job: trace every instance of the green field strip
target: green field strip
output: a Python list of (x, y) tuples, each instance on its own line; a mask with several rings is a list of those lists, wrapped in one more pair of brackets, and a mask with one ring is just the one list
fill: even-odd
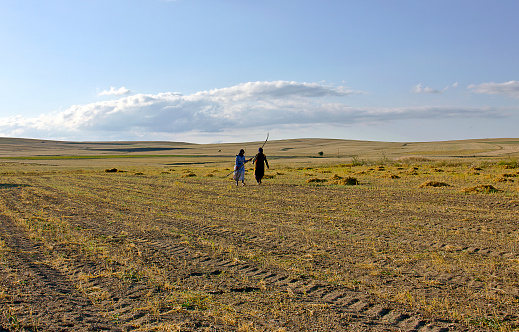
[(66, 156), (30, 156), (8, 157), (0, 157), (0, 160), (57, 160), (80, 159), (105, 159), (128, 158), (185, 158), (200, 158), (215, 157), (217, 156), (201, 155), (80, 155), (82, 156), (74, 155), (68, 155)]

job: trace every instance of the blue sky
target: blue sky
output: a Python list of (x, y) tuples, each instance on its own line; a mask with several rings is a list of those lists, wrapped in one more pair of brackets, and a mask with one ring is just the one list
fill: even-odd
[(394, 0), (334, 0), (45, 0), (0, 0), (0, 136), (68, 140), (165, 140), (203, 143), (263, 140), (268, 131), (272, 139), (312, 137), (391, 141), (429, 141), (497, 137), (518, 137), (519, 109), (519, 2), (515, 0)]

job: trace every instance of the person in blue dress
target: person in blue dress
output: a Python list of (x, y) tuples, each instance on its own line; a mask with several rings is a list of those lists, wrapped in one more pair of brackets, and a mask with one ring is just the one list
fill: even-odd
[(244, 149), (241, 149), (236, 157), (235, 165), (234, 169), (234, 173), (233, 177), (236, 182), (237, 187), (238, 186), (240, 181), (242, 182), (242, 186), (246, 185), (245, 184), (244, 180), (245, 174), (245, 163), (246, 163), (252, 160), (252, 158), (248, 159), (245, 158), (244, 153), (245, 153)]

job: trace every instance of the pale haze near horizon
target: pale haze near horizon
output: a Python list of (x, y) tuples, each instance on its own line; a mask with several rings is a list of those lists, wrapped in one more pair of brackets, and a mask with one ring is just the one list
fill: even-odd
[(0, 136), (83, 141), (116, 140), (165, 140), (201, 143), (259, 141), (269, 132), (272, 139), (312, 137), (388, 141), (428, 141), (519, 136), (516, 129), (519, 118), (519, 67), (517, 61), (519, 42), (519, 1), (428, 1), (395, 1), (215, 0), (52, 1), (0, 0)]

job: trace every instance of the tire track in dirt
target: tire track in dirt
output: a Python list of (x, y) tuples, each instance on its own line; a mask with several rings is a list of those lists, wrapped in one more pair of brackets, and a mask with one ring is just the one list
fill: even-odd
[[(16, 285), (16, 281), (21, 281), (22, 285), (29, 284), (37, 286), (38, 290), (36, 294), (32, 292), (28, 295), (24, 295), (12, 293), (10, 301), (5, 303), (3, 307), (7, 306), (30, 307), (28, 321), (48, 321), (45, 328), (49, 330), (55, 330), (72, 329), (76, 331), (87, 331), (110, 330), (116, 331), (120, 330), (101, 315), (95, 308), (90, 300), (82, 296), (71, 283), (67, 276), (44, 263), (45, 259), (41, 247), (27, 238), (24, 230), (14, 224), (9, 217), (0, 214), (0, 236), (9, 249), (8, 257), (10, 268), (24, 273), (20, 280), (10, 281), (9, 289), (22, 292), (26, 287)], [(32, 326), (28, 323), (18, 322), (25, 325), (25, 328), (34, 328), (39, 329), (44, 326)], [(3, 322), (5, 326), (14, 322)]]
[[(285, 243), (278, 241), (272, 241), (268, 239), (256, 236), (249, 236), (247, 232), (241, 232), (237, 231), (233, 232), (219, 230), (218, 228), (210, 227), (198, 224), (194, 225), (187, 220), (179, 219), (173, 221), (165, 220), (161, 223), (167, 224), (171, 223), (185, 232), (189, 232), (205, 238), (220, 239), (227, 239), (229, 243), (233, 243), (253, 248), (265, 250), (271, 253), (278, 251), (284, 254), (301, 255), (305, 255), (305, 249), (301, 248), (300, 244)], [(402, 275), (401, 283), (410, 285), (416, 283), (425, 278), (433, 280), (437, 286), (441, 285), (456, 288), (470, 287), (475, 290), (485, 291), (485, 282), (472, 280), (478, 278), (454, 272), (447, 273), (441, 272), (430, 272), (425, 274)], [(480, 256), (476, 259), (495, 257), (503, 257), (510, 259), (514, 257), (508, 252), (497, 252), (491, 249), (483, 250), (472, 247), (465, 247), (453, 250), (450, 246), (439, 242), (433, 242), (432, 245), (418, 241), (412, 241), (411, 245), (419, 248), (424, 247), (433, 250), (440, 250), (444, 249), (450, 252), (459, 252)], [(344, 253), (328, 248), (327, 253), (336, 258), (330, 258), (326, 264), (326, 259), (320, 258), (319, 264), (325, 266), (330, 266)], [(497, 291), (504, 291), (519, 298), (519, 288), (508, 288), (502, 289), (499, 285), (495, 285)], [(199, 214), (194, 217), (199, 220), (204, 216)], [(381, 262), (383, 268), (385, 262)]]
[[(324, 303), (329, 304), (332, 310), (346, 313), (356, 319), (349, 325), (340, 327), (345, 328), (355, 326), (374, 331), (396, 328), (402, 331), (462, 331), (469, 330), (448, 321), (435, 321), (424, 318), (419, 314), (396, 308), (388, 303), (382, 304), (376, 299), (365, 293), (331, 285), (325, 282), (299, 277), (290, 277), (285, 271), (274, 271), (260, 267), (252, 262), (238, 262), (218, 257), (213, 257), (209, 254), (198, 254), (198, 259), (189, 259), (205, 268), (207, 274), (218, 274), (222, 271), (231, 271), (236, 272), (241, 276), (264, 282), (267, 289), (271, 291), (280, 291), (295, 294), (293, 301), (300, 301), (306, 303)], [(158, 251), (172, 254), (180, 252), (186, 255), (189, 249), (162, 242), (141, 239), (141, 242)], [(234, 288), (227, 291), (234, 292), (245, 292), (258, 291), (260, 287), (249, 287), (247, 288)]]
[[(446, 331), (453, 330), (460, 331), (464, 329), (451, 322), (441, 322), (428, 320), (416, 313), (410, 313), (404, 310), (392, 309), (387, 305), (377, 304), (377, 300), (364, 293), (343, 288), (333, 287), (326, 283), (298, 278), (290, 278), (289, 274), (262, 268), (251, 262), (239, 262), (220, 257), (214, 257), (214, 253), (203, 253), (172, 243), (165, 239), (159, 241), (146, 238), (128, 236), (125, 240), (135, 242), (142, 246), (142, 251), (147, 252), (150, 257), (156, 257), (159, 252), (161, 256), (169, 257), (180, 256), (189, 262), (191, 266), (187, 266), (187, 270), (191, 271), (190, 276), (195, 276), (217, 275), (225, 271), (237, 272), (243, 278), (252, 278), (256, 280), (265, 282), (265, 286), (271, 291), (281, 291), (296, 294), (301, 302), (310, 303), (314, 302), (330, 304), (333, 309), (348, 314), (356, 319), (354, 326), (374, 330), (382, 330), (390, 328), (397, 328), (403, 331)], [(227, 292), (247, 292), (258, 291), (260, 287), (239, 287), (227, 290)], [(220, 232), (208, 227), (195, 227), (199, 230), (212, 231), (212, 235), (226, 235), (231, 236), (236, 235), (229, 232)], [(191, 224), (183, 223), (184, 229), (192, 230)], [(119, 313), (117, 309), (110, 313), (114, 315)], [(360, 321), (367, 321), (362, 325)]]
[[(25, 320), (38, 321), (37, 329), (53, 330), (96, 331), (100, 330), (121, 331), (129, 331), (155, 327), (159, 328), (164, 321), (179, 321), (188, 320), (191, 315), (180, 312), (167, 315), (160, 313), (153, 313), (145, 307), (150, 298), (161, 293), (155, 286), (151, 286), (144, 278), (135, 281), (133, 275), (123, 278), (114, 277), (105, 275), (99, 265), (99, 261), (87, 260), (74, 250), (66, 247), (54, 247), (53, 252), (68, 256), (66, 262), (61, 263), (56, 269), (40, 262), (44, 260), (39, 246), (20, 235), (22, 231), (11, 223), (5, 223), (6, 217), (0, 215), (1, 234), (6, 234), (6, 242), (12, 250), (22, 252), (13, 259), (18, 263), (16, 269), (30, 274), (31, 279), (37, 279), (35, 283), (40, 290), (38, 301), (31, 297), (24, 300), (29, 304), (36, 304), (35, 309), (30, 311), (30, 317), (26, 317), (26, 312), (17, 315), (19, 321)], [(206, 327), (217, 326), (210, 321), (202, 317), (195, 326)], [(97, 293), (103, 293), (102, 299), (98, 299)], [(19, 304), (22, 300), (17, 298), (12, 300)], [(78, 286), (84, 293), (77, 290)], [(28, 289), (28, 293), (35, 294)], [(30, 254), (30, 258), (25, 257)]]

